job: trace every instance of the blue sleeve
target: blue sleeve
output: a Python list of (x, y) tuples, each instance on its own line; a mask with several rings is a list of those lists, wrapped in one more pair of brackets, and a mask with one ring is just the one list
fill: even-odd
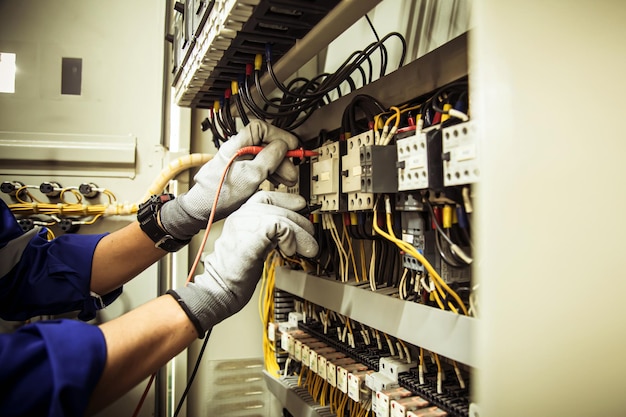
[[(121, 287), (100, 298), (93, 296), (90, 290), (91, 270), (95, 247), (105, 234), (91, 235), (66, 234), (50, 241), (46, 238), (46, 228), (36, 233), (32, 233), (32, 237), (18, 250), (13, 250), (17, 259), (13, 259), (9, 256), (1, 256), (0, 263), (13, 262), (11, 269), (0, 277), (0, 317), (6, 320), (25, 320), (38, 315), (53, 315), (79, 310), (79, 319), (89, 320), (95, 317), (96, 311), (115, 300), (122, 291)], [(11, 244), (24, 236), (15, 219), (3, 201), (0, 205), (1, 214), (0, 235), (0, 249), (3, 253), (11, 251)]]
[(0, 413), (2, 417), (25, 416), (69, 417), (76, 416), (83, 416), (92, 393), (102, 374), (106, 360), (106, 346), (103, 334), (98, 327), (74, 320), (55, 320), (40, 322), (23, 327), (11, 334), (0, 334)]

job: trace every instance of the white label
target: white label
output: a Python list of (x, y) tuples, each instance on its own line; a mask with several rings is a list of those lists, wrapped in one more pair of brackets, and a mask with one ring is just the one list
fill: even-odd
[(319, 375), (323, 380), (327, 380), (327, 361), (325, 357), (320, 355), (318, 357), (318, 364), (317, 371)]
[(330, 385), (334, 387), (338, 386), (337, 385), (337, 380), (336, 367), (333, 363), (329, 362), (327, 362), (327, 380)]
[(456, 158), (454, 158), (458, 161), (464, 161), (468, 160), (475, 159), (476, 155), (476, 146), (472, 144), (457, 148), (455, 154)]
[(318, 372), (318, 354), (314, 350), (310, 350), (309, 356), (309, 360), (310, 364), (309, 366), (313, 372), (317, 374)]
[(310, 351), (310, 347), (306, 345), (303, 345), (302, 348), (302, 362), (304, 365), (309, 366), (310, 362), (309, 357)]
[(282, 349), (290, 353), (291, 354), (293, 354), (293, 350), (291, 344), (290, 338), (290, 334), (285, 332), (281, 334), (281, 345)]
[(273, 342), (275, 341), (276, 333), (276, 324), (274, 323), (269, 323), (268, 326), (268, 339)]
[(360, 378), (349, 372), (348, 377), (348, 397), (355, 401), (355, 402), (359, 402), (360, 400)]
[(391, 417), (406, 417), (406, 408), (404, 405), (400, 404), (394, 400), (391, 400)]
[(377, 393), (373, 392), (372, 394), (371, 401), (371, 408), (373, 415), (378, 415), (377, 411), (378, 407), (378, 398)]
[(408, 243), (412, 245), (414, 240), (414, 236), (411, 234), (406, 233), (402, 233), (402, 239), (403, 241)]
[(295, 359), (299, 362), (303, 361), (302, 360), (302, 342), (298, 340), (296, 340), (295, 343), (294, 353)]
[(426, 160), (425, 155), (420, 154), (407, 159), (405, 166), (405, 169), (411, 170), (425, 167), (426, 163)]
[(322, 181), (329, 181), (330, 179), (330, 172), (326, 171), (321, 173), (319, 178), (321, 182)]
[(390, 417), (389, 412), (389, 397), (385, 394), (381, 392), (377, 392), (376, 394), (377, 402), (377, 417)]
[(338, 368), (337, 366), (337, 387), (341, 392), (346, 393), (347, 393), (348, 385), (348, 372), (346, 369), (339, 366)]
[(354, 166), (352, 169), (352, 176), (360, 176), (361, 174), (361, 167), (360, 165), (358, 166)]

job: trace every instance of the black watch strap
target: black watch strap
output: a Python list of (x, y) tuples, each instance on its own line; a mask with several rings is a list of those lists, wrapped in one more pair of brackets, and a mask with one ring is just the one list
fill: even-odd
[(163, 204), (174, 199), (174, 195), (170, 194), (152, 195), (146, 202), (140, 205), (138, 209), (137, 217), (141, 230), (154, 242), (156, 247), (160, 248), (169, 252), (176, 252), (184, 246), (188, 244), (190, 240), (180, 240), (175, 238), (169, 234), (159, 225), (158, 218), (160, 210)]

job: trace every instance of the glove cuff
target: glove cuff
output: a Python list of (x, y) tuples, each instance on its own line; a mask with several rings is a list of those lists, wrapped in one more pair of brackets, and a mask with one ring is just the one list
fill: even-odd
[(199, 320), (192, 312), (183, 299), (179, 296), (177, 292), (171, 289), (166, 292), (166, 293), (174, 298), (179, 304), (194, 326), (199, 336), (199, 339), (204, 339), (206, 332), (203, 328)]
[(196, 219), (184, 210), (180, 202), (186, 198), (186, 194), (179, 197), (163, 205), (160, 212), (160, 220), (163, 227), (167, 232), (177, 239), (182, 240), (186, 240), (190, 239), (198, 233), (202, 228), (206, 227), (206, 219)]

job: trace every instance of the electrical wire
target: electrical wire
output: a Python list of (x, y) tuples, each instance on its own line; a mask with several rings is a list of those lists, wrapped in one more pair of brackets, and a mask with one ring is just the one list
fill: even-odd
[[(209, 329), (206, 334), (204, 340), (193, 369), (188, 381), (175, 410), (173, 417), (177, 417), (179, 414), (190, 389), (198, 371), (200, 363), (208, 342), (212, 329)], [(150, 382), (148, 386), (146, 389), (149, 389)]]
[(149, 381), (145, 388), (135, 409), (132, 415), (132, 417), (136, 417), (138, 416), (144, 402), (146, 398), (153, 381), (156, 377), (156, 373), (153, 373), (150, 377)]
[[(395, 243), (398, 247), (417, 259), (426, 269), (435, 284), (437, 291), (432, 292), (440, 308), (444, 309), (444, 306), (439, 298), (440, 294), (445, 299), (444, 289), (456, 301), (465, 315), (468, 315), (467, 309), (462, 301), (455, 291), (451, 289), (439, 275), (425, 257), (421, 254), (411, 245), (397, 238), (393, 233), (393, 228), (391, 225), (391, 209), (388, 196), (385, 196), (385, 205), (387, 221), (388, 233), (382, 230), (377, 224), (377, 210), (375, 206), (374, 212), (374, 219), (372, 223), (374, 230), (382, 236)], [(451, 302), (447, 304), (451, 307)]]
[[(369, 45), (364, 50), (353, 52), (339, 67), (333, 74), (321, 74), (310, 80), (300, 77), (290, 82), (286, 85), (279, 81), (274, 71), (272, 55), (272, 46), (267, 43), (265, 52), (266, 64), (266, 70), (275, 85), (283, 95), (276, 99), (269, 99), (261, 87), (260, 74), (263, 62), (263, 56), (256, 56), (254, 63), (254, 71), (251, 63), (246, 66), (246, 75), (243, 82), (239, 82), (239, 92), (242, 102), (256, 116), (265, 120), (274, 120), (274, 124), (286, 130), (292, 130), (299, 126), (319, 107), (330, 101), (329, 94), (334, 91), (341, 97), (341, 85), (346, 83), (350, 91), (354, 91), (358, 87), (353, 78), (353, 73), (358, 72), (364, 85), (372, 81), (372, 68), (371, 55), (378, 49), (381, 53), (380, 77), (385, 74), (387, 65), (385, 42), (394, 37), (398, 38), (402, 45), (402, 51), (398, 67), (403, 65), (406, 54), (406, 41), (398, 32), (391, 32), (384, 37)], [(254, 101), (250, 92), (251, 82), (255, 85), (258, 95), (266, 108), (262, 108), (259, 104)], [(362, 67), (365, 63), (368, 67), (369, 78)], [(278, 111), (267, 111), (273, 109)]]
[(435, 227), (436, 231), (450, 246), (450, 250), (452, 254), (458, 256), (461, 262), (465, 263), (466, 265), (470, 265), (473, 261), (471, 257), (464, 252), (458, 245), (454, 243), (441, 226), (434, 211), (432, 204), (426, 198), (425, 203), (428, 208), (431, 215), (432, 222)]
[[(207, 223), (206, 229), (199, 247), (196, 256), (188, 274), (185, 285), (191, 282), (195, 273), (197, 267), (207, 241), (214, 218), (219, 197), (225, 178), (232, 164), (237, 158), (250, 152), (250, 149), (242, 148), (233, 155), (227, 162), (220, 178), (216, 191)], [(212, 329), (208, 329), (206, 336), (201, 349), (196, 360), (195, 365), (184, 392), (178, 404), (174, 417), (177, 417), (188, 392), (193, 382), (206, 347)], [(154, 378), (151, 378), (148, 383), (146, 390), (149, 390), (150, 387)]]
[(277, 377), (280, 372), (280, 367), (275, 356), (276, 350), (275, 342), (270, 341), (268, 333), (268, 329), (274, 310), (274, 299), (273, 294), (275, 287), (275, 271), (277, 267), (284, 264), (283, 259), (278, 250), (273, 250), (267, 257), (264, 266), (261, 282), (261, 288), (259, 298), (259, 313), (263, 329), (263, 345), (264, 363), (267, 371), (273, 376)]

